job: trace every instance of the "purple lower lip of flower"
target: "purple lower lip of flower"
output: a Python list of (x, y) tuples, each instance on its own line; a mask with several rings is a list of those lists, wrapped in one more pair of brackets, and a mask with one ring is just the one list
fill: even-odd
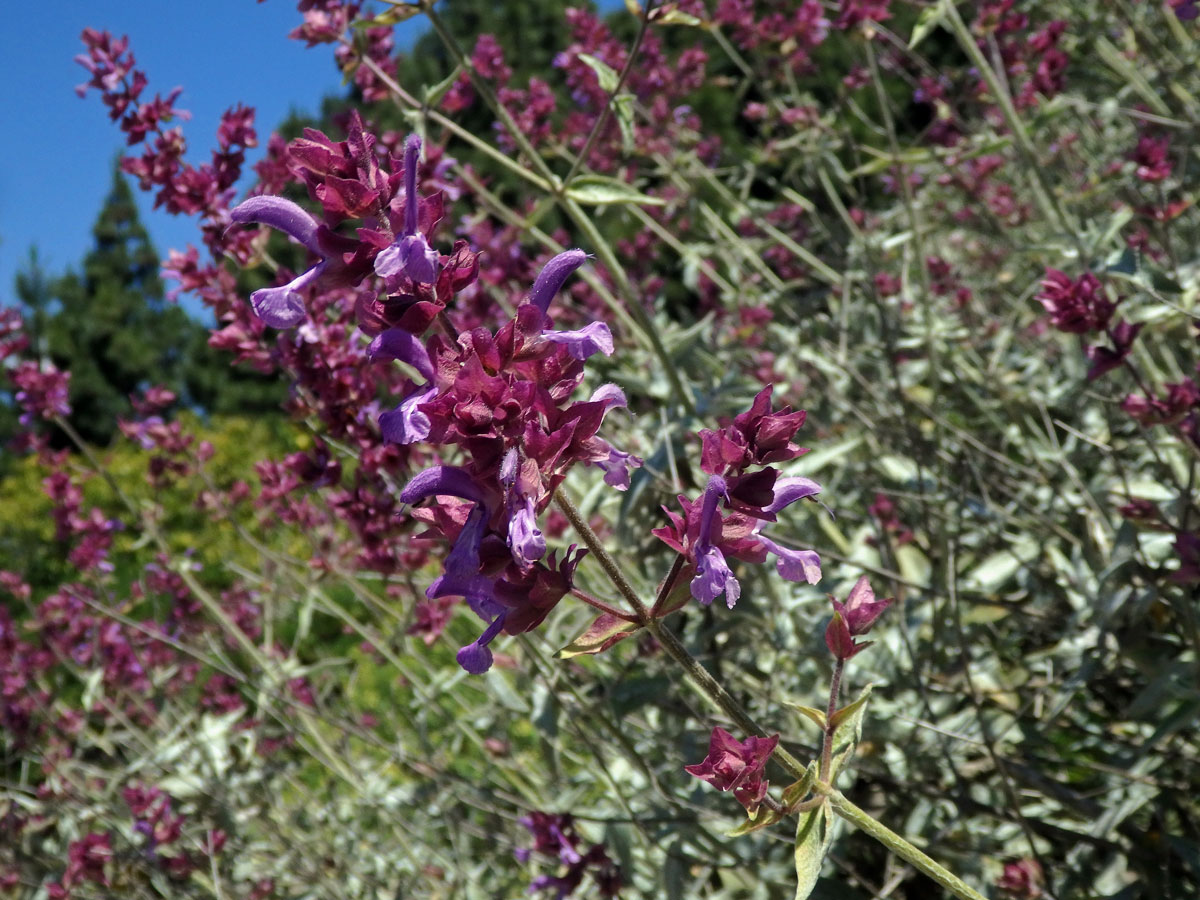
[(529, 295), (529, 301), (545, 314), (551, 302), (565, 282), (566, 278), (587, 260), (587, 255), (582, 249), (572, 249), (559, 254), (548, 261), (535, 280)]
[(507, 614), (506, 611), (499, 614), (476, 641), (461, 648), (456, 654), (456, 658), (460, 666), (469, 673), (477, 675), (485, 673), (491, 667), (494, 657), (488, 645), (500, 632), (503, 628)]
[(696, 573), (690, 584), (691, 595), (705, 605), (709, 605), (720, 594), (725, 593), (728, 607), (733, 608), (740, 596), (740, 584), (730, 570), (722, 552), (717, 547), (709, 545), (701, 552), (697, 552)]
[(249, 198), (230, 211), (230, 221), (235, 224), (265, 224), (285, 233), (317, 255), (325, 256), (319, 245), (317, 234), (319, 223), (313, 216), (295, 203), (282, 197), (264, 195)]
[(432, 285), (436, 280), (441, 256), (429, 244), (425, 236), (418, 233), (405, 235), (379, 253), (374, 262), (374, 271), (380, 276), (386, 279), (404, 273), (414, 282)]
[(508, 543), (515, 562), (523, 569), (527, 569), (546, 553), (546, 543), (543, 533), (537, 528), (535, 504), (533, 498), (525, 498), (513, 514), (509, 523)]
[(367, 353), (368, 357), (373, 360), (384, 358), (397, 359), (413, 367), (427, 380), (432, 381), (434, 377), (434, 368), (424, 344), (409, 332), (401, 328), (389, 328), (378, 335), (368, 344)]
[(604, 482), (617, 490), (626, 491), (631, 485), (630, 468), (640, 467), (643, 463), (642, 459), (609, 446), (609, 457), (603, 460), (593, 461), (589, 463), (605, 471)]
[(434, 495), (456, 496), (487, 506), (486, 496), (483, 490), (471, 475), (462, 468), (451, 466), (433, 466), (414, 476), (401, 492), (400, 498), (403, 503), (414, 504)]
[(594, 322), (577, 331), (542, 331), (542, 337), (551, 342), (564, 345), (573, 358), (583, 361), (598, 352), (610, 357), (614, 351), (613, 338), (607, 325), (600, 322)]
[(323, 261), (285, 285), (257, 290), (251, 295), (250, 302), (255, 313), (266, 325), (279, 329), (291, 328), (303, 321), (307, 315), (303, 298), (299, 292), (318, 279), (325, 269), (326, 263)]
[(438, 393), (437, 387), (431, 387), (423, 391), (417, 391), (405, 398), (396, 408), (380, 415), (378, 421), (383, 439), (390, 443), (408, 445), (427, 438), (431, 429), (430, 418), (419, 410), (420, 404), (431, 401)]
[(768, 551), (777, 556), (776, 567), (781, 577), (793, 582), (807, 581), (810, 585), (818, 583), (822, 576), (819, 556), (815, 551), (797, 550), (780, 546), (767, 538), (759, 534), (758, 538)]

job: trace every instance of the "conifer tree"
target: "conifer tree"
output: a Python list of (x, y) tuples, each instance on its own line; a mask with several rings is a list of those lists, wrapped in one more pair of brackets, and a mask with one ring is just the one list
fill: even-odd
[(159, 274), (159, 258), (139, 217), (134, 197), (122, 173), (114, 168), (112, 185), (93, 229), (95, 247), (85, 256), (80, 273), (71, 271), (57, 280), (52, 293), (55, 299), (46, 322), (45, 349), (54, 364), (72, 372), (70, 396), (72, 425), (89, 441), (106, 445), (117, 429), (117, 417), (130, 415), (129, 394), (156, 383), (180, 392), (183, 351), (193, 324), (183, 310), (166, 302)]

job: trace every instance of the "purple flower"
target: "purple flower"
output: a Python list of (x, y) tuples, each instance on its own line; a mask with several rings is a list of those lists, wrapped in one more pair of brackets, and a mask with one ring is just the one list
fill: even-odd
[(1061, 332), (1081, 334), (1106, 330), (1116, 305), (1108, 299), (1099, 280), (1090, 272), (1085, 273), (1075, 282), (1062, 271), (1048, 267), (1038, 299), (1050, 315), (1052, 325)]
[(529, 295), (529, 301), (545, 314), (551, 302), (561, 288), (568, 276), (578, 268), (587, 258), (587, 254), (582, 249), (572, 249), (559, 254), (549, 260), (537, 277)]
[(789, 581), (796, 582), (805, 581), (810, 584), (817, 584), (821, 579), (822, 575), (819, 555), (813, 550), (797, 550), (781, 546), (759, 534), (759, 540), (768, 551), (776, 556), (776, 569), (780, 576)]
[(445, 561), (443, 574), (434, 580), (426, 590), (426, 597), (431, 600), (447, 596), (463, 596), (467, 601), (469, 606), (485, 621), (489, 620), (503, 608), (493, 598), (494, 585), (492, 580), (480, 574), (480, 552), (489, 514), (483, 505), (475, 505)]
[(732, 609), (740, 596), (740, 584), (733, 575), (721, 550), (712, 543), (711, 536), (715, 519), (718, 529), (720, 524), (717, 509), (720, 499), (729, 495), (725, 479), (718, 475), (711, 475), (704, 493), (699, 528), (699, 537), (694, 547), (696, 571), (690, 585), (691, 595), (707, 606), (720, 594), (725, 593), (727, 605)]
[[(419, 410), (419, 405), (430, 401), (438, 394), (438, 388), (428, 385), (424, 390), (419, 388), (403, 399), (397, 407), (379, 416), (379, 424), (384, 440), (392, 443), (410, 444), (428, 437), (432, 425), (428, 417)], [(381, 333), (372, 340), (367, 350), (370, 359), (388, 358), (401, 360), (411, 366), (427, 379), (434, 378), (434, 369), (426, 348), (415, 336), (401, 328), (390, 328)]]
[(431, 429), (431, 420), (418, 408), (421, 404), (431, 401), (438, 393), (437, 387), (430, 387), (423, 391), (418, 391), (409, 395), (394, 409), (381, 414), (378, 421), (383, 439), (388, 442), (405, 445), (414, 443), (428, 437)]
[(506, 492), (509, 516), (507, 542), (514, 560), (522, 570), (526, 570), (546, 553), (546, 543), (543, 534), (537, 527), (536, 502), (533, 493), (540, 485), (540, 477), (534, 464), (530, 463), (528, 469), (520, 464), (518, 451), (514, 447), (507, 452), (500, 465), (499, 480)]
[(230, 211), (230, 221), (235, 224), (255, 223), (267, 225), (285, 233), (315, 254), (322, 257), (321, 261), (285, 285), (257, 290), (250, 297), (255, 314), (267, 325), (281, 329), (297, 325), (305, 318), (306, 312), (301, 291), (318, 280), (326, 271), (328, 255), (321, 246), (318, 233), (321, 223), (291, 200), (273, 196), (257, 196), (248, 199)]
[(712, 544), (706, 544), (702, 547), (698, 546), (696, 552), (696, 572), (690, 584), (691, 595), (705, 605), (709, 605), (720, 594), (725, 593), (728, 608), (733, 608), (740, 597), (740, 584), (730, 569), (721, 550)]
[(605, 472), (603, 482), (616, 489), (622, 491), (628, 490), (631, 483), (630, 468), (639, 467), (644, 463), (642, 459), (627, 452), (617, 450), (604, 441), (607, 446), (608, 458), (588, 462)]
[(877, 600), (866, 576), (858, 579), (844, 603), (832, 599), (835, 613), (826, 630), (825, 637), (826, 645), (837, 658), (843, 660), (849, 659), (868, 646), (872, 642), (858, 643), (853, 638), (867, 633), (882, 613), (893, 603), (893, 599)]
[[(622, 492), (630, 487), (630, 469), (644, 464), (642, 459), (629, 453), (617, 450), (607, 440), (597, 437), (593, 440), (599, 452), (586, 460), (587, 464), (595, 466), (605, 472), (604, 482)], [(627, 406), (626, 397), (620, 388), (613, 384), (607, 384), (595, 389), (588, 402), (602, 402), (606, 404), (605, 415), (610, 409)]]
[[(810, 584), (815, 584), (821, 580), (820, 557), (815, 551), (794, 549), (782, 546), (761, 534), (766, 522), (761, 520), (753, 529), (759, 541), (768, 551), (776, 556), (776, 568), (781, 577), (793, 582), (806, 581)], [(821, 489), (819, 483), (803, 477), (789, 477), (776, 480), (774, 487), (774, 499), (762, 511), (772, 516), (792, 503), (819, 493)]]
[(493, 662), (494, 657), (488, 645), (502, 630), (508, 612), (502, 611), (495, 618), (476, 641), (461, 648), (456, 654), (456, 658), (461, 667), (469, 673), (477, 675), (482, 674), (489, 670)]
[(750, 813), (755, 812), (766, 794), (769, 783), (762, 778), (765, 765), (778, 743), (779, 735), (766, 738), (752, 736), (743, 741), (737, 741), (731, 734), (717, 726), (711, 733), (708, 755), (701, 763), (684, 767), (686, 772), (705, 781), (720, 791), (733, 791), (736, 797)]
[(414, 335), (401, 328), (390, 328), (377, 335), (368, 346), (367, 352), (370, 359), (393, 359), (402, 361), (411, 366), (429, 381), (434, 378), (434, 369), (426, 348)]
[(536, 505), (531, 497), (525, 497), (518, 501), (509, 521), (508, 542), (515, 562), (523, 569), (527, 569), (546, 553), (546, 543), (543, 533), (537, 528)]
[(564, 345), (572, 357), (582, 361), (600, 351), (606, 356), (611, 356), (614, 350), (613, 338), (607, 325), (601, 322), (594, 322), (577, 331), (561, 331), (547, 330), (542, 332), (542, 337), (551, 342)]
[(430, 600), (446, 596), (463, 596), (472, 610), (488, 625), (477, 640), (461, 648), (456, 656), (461, 668), (472, 674), (481, 674), (489, 669), (494, 659), (488, 645), (504, 628), (508, 611), (494, 598), (495, 581), (480, 573), (480, 552), (490, 516), (485, 492), (464, 469), (447, 466), (436, 466), (418, 473), (401, 492), (401, 502), (414, 503), (432, 496), (454, 496), (476, 502), (445, 561), (444, 573), (432, 582), (425, 593)]
[(415, 504), (429, 497), (439, 495), (460, 497), (486, 506), (487, 502), (484, 490), (466, 470), (452, 466), (433, 466), (419, 473), (410, 480), (401, 493), (400, 498), (403, 503)]
[(425, 236), (418, 231), (417, 170), (421, 147), (420, 137), (411, 134), (405, 143), (404, 164), (405, 186), (405, 222), (404, 233), (376, 256), (374, 264), (375, 272), (387, 280), (404, 273), (414, 282), (428, 284), (436, 282), (440, 259), (438, 252), (431, 247)]

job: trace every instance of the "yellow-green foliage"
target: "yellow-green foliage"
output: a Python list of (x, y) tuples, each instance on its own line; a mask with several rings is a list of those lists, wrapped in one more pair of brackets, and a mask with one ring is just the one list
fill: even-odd
[[(162, 490), (148, 481), (148, 466), (156, 451), (147, 451), (130, 441), (117, 441), (111, 448), (94, 452), (93, 458), (108, 477), (95, 476), (91, 463), (83, 454), (73, 454), (66, 464), (76, 478), (85, 478), (83, 512), (94, 506), (123, 523), (110, 552), (120, 586), (127, 586), (159, 550), (144, 524), (154, 522), (156, 532), (165, 538), (173, 555), (188, 553), (212, 576), (231, 563), (250, 562), (256, 553), (239, 536), (235, 523), (253, 529), (254, 511), (246, 502), (226, 514), (201, 505), (202, 494), (210, 487), (203, 477), (191, 476), (171, 481)], [(67, 559), (71, 544), (56, 540), (52, 503), (46, 494), (42, 482), (52, 471), (34, 456), (16, 460), (0, 483), (0, 568), (24, 573), (35, 589), (48, 588), (72, 577)], [(203, 465), (206, 476), (221, 493), (240, 479), (257, 486), (254, 464), (264, 458), (279, 458), (309, 444), (308, 436), (283, 419), (220, 417), (205, 423), (189, 413), (179, 417), (185, 433), (196, 435), (193, 450), (202, 440), (211, 443), (215, 454)]]

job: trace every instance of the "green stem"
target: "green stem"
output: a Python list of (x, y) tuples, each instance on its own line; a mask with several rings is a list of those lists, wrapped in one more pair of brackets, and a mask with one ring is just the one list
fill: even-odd
[[(555, 492), (555, 501), (623, 598), (628, 602), (638, 617), (638, 621), (657, 639), (664, 649), (684, 670), (692, 684), (699, 692), (747, 733), (766, 737), (769, 733), (757, 723), (736, 700), (688, 651), (674, 634), (658, 619), (653, 617), (650, 610), (642, 601), (614, 559), (560, 486)], [(785, 750), (777, 746), (773, 756), (795, 778), (803, 778), (808, 768)]]
[(844, 660), (839, 657), (836, 661), (831, 681), (830, 694), (825, 724), (819, 773), (819, 781), (829, 784), (831, 776), (831, 768), (832, 748), (835, 731), (834, 720), (844, 667)]
[[(723, 712), (743, 730), (749, 734), (767, 737), (767, 731), (758, 724), (737, 701), (688, 651), (674, 634), (658, 619), (650, 619), (646, 626), (666, 651), (683, 669), (697, 691)], [(772, 756), (794, 777), (803, 778), (807, 770), (805, 765), (781, 747), (777, 746)]]
[(822, 791), (818, 784), (815, 789), (825, 794), (835, 812), (882, 844), (895, 854), (958, 897), (964, 900), (985, 900), (984, 896), (973, 889), (962, 880), (905, 839), (888, 828), (848, 800), (837, 790)]

